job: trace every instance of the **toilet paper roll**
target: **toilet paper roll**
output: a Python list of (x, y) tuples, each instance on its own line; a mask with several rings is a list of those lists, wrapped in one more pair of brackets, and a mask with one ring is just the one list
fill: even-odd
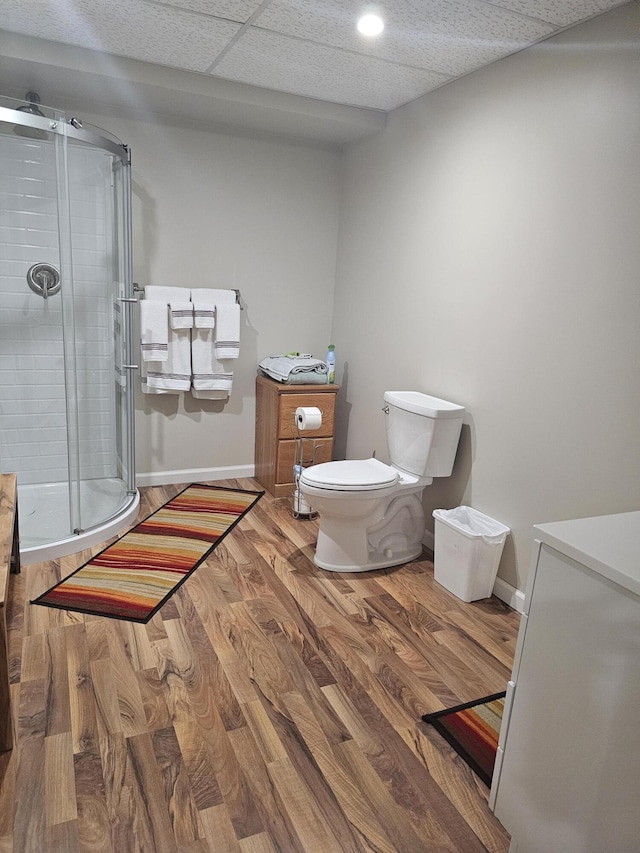
[(322, 414), (319, 408), (315, 407), (298, 407), (295, 412), (296, 422), (299, 430), (311, 430), (318, 429), (322, 423)]

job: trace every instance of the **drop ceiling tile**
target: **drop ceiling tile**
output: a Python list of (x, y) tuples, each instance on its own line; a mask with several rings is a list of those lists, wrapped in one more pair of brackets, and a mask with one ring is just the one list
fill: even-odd
[(334, 102), (387, 110), (411, 100), (452, 79), (526, 47), (562, 28), (623, 4), (630, 0), (371, 0), (383, 6), (387, 27), (379, 39), (366, 39), (357, 33), (355, 23), (367, 0), (0, 0), (0, 25), (4, 30), (185, 70), (204, 72), (258, 86)]
[[(586, 19), (603, 11), (596, 0), (494, 0), (496, 5), (548, 22), (560, 27), (567, 26), (577, 21)], [(626, 0), (616, 0), (616, 2), (623, 2)]]
[(148, 2), (155, 3), (160, 6), (169, 6), (199, 12), (210, 16), (222, 18), (234, 22), (245, 23), (261, 4), (263, 0), (166, 0), (148, 0)]
[(385, 110), (390, 110), (417, 97), (448, 81), (446, 77), (423, 70), (404, 66), (273, 33), (268, 31), (251, 28), (242, 35), (212, 72), (218, 76), (267, 88), (350, 105)]
[(608, 11), (618, 6), (624, 5), (631, 0), (598, 0), (598, 5), (602, 11)]
[(549, 35), (553, 30), (552, 25), (475, 0), (392, 0), (384, 5), (385, 30), (380, 37), (373, 39), (361, 36), (356, 29), (356, 21), (362, 11), (361, 0), (328, 0), (319, 4), (314, 0), (273, 0), (254, 21), (254, 26), (368, 55), (447, 74), (461, 74), (520, 49)]
[(74, 0), (73, 6), (64, 7), (35, 0), (2, 0), (2, 24), (5, 29), (45, 39), (63, 42), (112, 54), (193, 71), (205, 71), (218, 54), (241, 28), (239, 24), (167, 8), (137, 0), (111, 0), (107, 3), (98, 3), (93, 0)]

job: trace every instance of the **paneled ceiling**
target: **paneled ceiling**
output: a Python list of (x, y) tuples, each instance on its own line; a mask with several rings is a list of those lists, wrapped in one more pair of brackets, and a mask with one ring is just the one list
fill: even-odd
[[(117, 0), (0, 0), (0, 25), (6, 31), (140, 61), (332, 103), (384, 111), (391, 110), (468, 73), (626, 2), (622, 0), (385, 0), (372, 4), (358, 0)], [(376, 38), (361, 36), (355, 27), (358, 17), (373, 8), (385, 20), (385, 31)]]

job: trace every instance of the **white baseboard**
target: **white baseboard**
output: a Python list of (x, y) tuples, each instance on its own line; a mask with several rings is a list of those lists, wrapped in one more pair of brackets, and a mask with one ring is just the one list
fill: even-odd
[[(525, 595), (524, 592), (517, 589), (499, 577), (497, 577), (493, 589), (493, 595), (504, 602), (513, 609), (520, 613), (523, 613)], [(422, 541), (425, 548), (433, 553), (434, 551), (434, 534), (429, 531), (425, 531)]]
[(149, 473), (137, 473), (136, 482), (138, 486), (155, 486), (179, 483), (203, 482), (242, 478), (252, 478), (255, 473), (255, 465), (242, 465), (238, 466), (225, 466), (214, 468), (184, 469)]
[(520, 613), (523, 612), (525, 597), (525, 593), (517, 589), (499, 577), (497, 577), (493, 589), (493, 594), (513, 609)]
[(424, 534), (422, 541), (423, 546), (433, 554), (434, 550), (434, 533), (427, 530)]

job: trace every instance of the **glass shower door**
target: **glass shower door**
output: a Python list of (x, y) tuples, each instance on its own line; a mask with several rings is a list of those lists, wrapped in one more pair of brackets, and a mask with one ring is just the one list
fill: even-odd
[(37, 116), (0, 97), (0, 378), (0, 472), (17, 473), (22, 563), (27, 564), (58, 557), (103, 541), (120, 531), (137, 514), (138, 498), (134, 480), (132, 322), (134, 308), (130, 240), (130, 174), (128, 149), (119, 141), (45, 106)]
[(130, 243), (131, 228), (130, 165), (118, 159), (113, 161), (113, 193), (114, 211), (112, 256), (115, 260), (113, 274), (114, 312), (114, 337), (116, 397), (116, 459), (119, 474), (129, 494), (135, 494), (134, 425), (135, 400), (134, 379), (136, 366), (134, 362), (134, 312), (137, 301), (133, 291), (132, 250)]
[(58, 187), (64, 180), (64, 143), (57, 145), (53, 134), (43, 133), (17, 134), (9, 123), (2, 123), (0, 137), (0, 262), (0, 358), (3, 368), (0, 383), (0, 463), (2, 472), (17, 472), (20, 490), (19, 511), (22, 537), (36, 544), (71, 535), (69, 475), (68, 400), (65, 367), (69, 360), (69, 314), (63, 303), (64, 258), (61, 219), (65, 208), (58, 198)]
[(80, 486), (80, 444), (78, 408), (79, 399), (74, 298), (74, 277), (70, 188), (68, 170), (69, 166), (67, 137), (63, 134), (55, 134), (53, 140), (56, 165), (56, 185), (58, 216), (58, 235), (60, 266), (60, 287), (63, 357), (63, 376), (65, 392), (67, 457), (68, 475), (67, 479), (68, 529), (65, 534), (78, 534), (82, 529), (82, 510)]
[[(129, 165), (112, 154), (69, 139), (67, 154), (72, 255), (73, 309), (75, 364), (69, 362), (67, 372), (70, 423), (69, 436), (69, 476), (72, 495), (71, 507), (77, 533), (89, 530), (119, 512), (135, 489), (133, 482), (131, 403), (133, 392), (128, 346), (131, 308), (131, 280), (127, 189)], [(74, 501), (78, 494), (77, 513)]]

